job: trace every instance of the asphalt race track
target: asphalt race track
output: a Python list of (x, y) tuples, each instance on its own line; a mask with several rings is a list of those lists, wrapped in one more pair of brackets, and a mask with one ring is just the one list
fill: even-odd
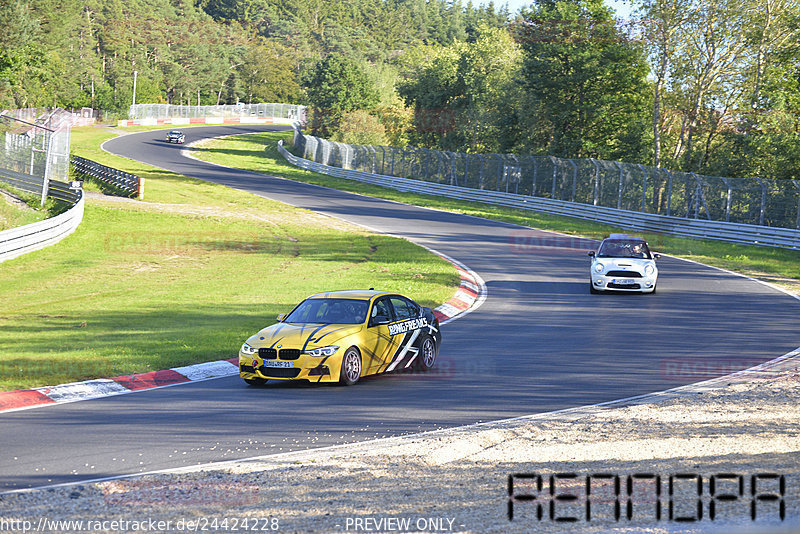
[[(458, 259), (482, 276), (488, 288), (488, 300), (476, 311), (443, 327), (444, 341), (435, 372), (427, 376), (397, 375), (368, 379), (354, 387), (316, 387), (279, 383), (262, 388), (247, 387), (237, 376), (0, 415), (0, 491), (16, 489), (303, 449), (555, 410), (662, 390), (744, 368), (785, 354), (799, 346), (800, 301), (754, 281), (700, 265), (669, 258), (659, 260), (660, 275), (657, 295), (589, 295), (587, 244), (572, 239), (482, 219), (435, 211), (205, 164), (182, 156), (182, 146), (163, 143), (163, 130), (122, 136), (105, 144), (107, 150), (180, 173), (240, 189), (404, 237)], [(262, 126), (215, 126), (186, 129), (187, 143), (206, 137), (275, 129)], [(700, 377), (686, 373), (691, 369), (708, 372)]]

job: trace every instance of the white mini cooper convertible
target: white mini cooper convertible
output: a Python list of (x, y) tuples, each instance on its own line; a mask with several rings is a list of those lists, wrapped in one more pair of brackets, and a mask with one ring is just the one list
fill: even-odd
[(613, 234), (603, 240), (597, 251), (591, 251), (587, 254), (592, 258), (590, 273), (590, 289), (591, 293), (610, 291), (652, 293), (656, 291), (658, 272), (655, 260), (659, 258), (660, 254), (652, 254), (645, 240), (640, 237), (621, 234)]

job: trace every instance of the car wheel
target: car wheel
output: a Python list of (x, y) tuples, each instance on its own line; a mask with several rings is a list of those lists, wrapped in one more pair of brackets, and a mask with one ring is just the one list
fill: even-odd
[(591, 281), (590, 280), (589, 286), (591, 295), (592, 294), (596, 294), (600, 293), (593, 285)]
[(434, 341), (429, 335), (424, 335), (419, 345), (419, 353), (415, 362), (415, 368), (420, 371), (429, 371), (434, 365), (438, 351)]
[(361, 377), (362, 369), (362, 362), (360, 352), (354, 347), (352, 347), (347, 350), (342, 358), (342, 362), (340, 376), (340, 383), (348, 386), (356, 384)]
[(267, 381), (266, 379), (260, 378), (247, 378), (243, 380), (249, 385), (252, 386), (259, 386), (264, 385)]

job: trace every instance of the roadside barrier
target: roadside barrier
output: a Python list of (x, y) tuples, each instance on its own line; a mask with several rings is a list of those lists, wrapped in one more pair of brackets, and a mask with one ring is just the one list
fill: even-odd
[(82, 192), (78, 190), (73, 192), (77, 199), (74, 206), (64, 213), (45, 220), (0, 232), (0, 262), (15, 258), (24, 254), (50, 246), (60, 241), (75, 231), (83, 219), (84, 211), (84, 198)]
[(72, 156), (71, 161), (73, 168), (78, 175), (84, 177), (92, 177), (104, 183), (112, 186), (124, 192), (129, 197), (136, 197), (143, 200), (144, 194), (144, 178), (100, 164), (91, 160), (77, 156)]
[(433, 195), (578, 218), (612, 225), (631, 230), (690, 238), (711, 239), (745, 244), (771, 246), (792, 249), (800, 249), (800, 230), (661, 215), (532, 196), (496, 191), (475, 189), (459, 186), (377, 174), (329, 166), (296, 156), (285, 149), (281, 140), (278, 145), (278, 149), (285, 159), (297, 167), (336, 177), (360, 181), (407, 192)]

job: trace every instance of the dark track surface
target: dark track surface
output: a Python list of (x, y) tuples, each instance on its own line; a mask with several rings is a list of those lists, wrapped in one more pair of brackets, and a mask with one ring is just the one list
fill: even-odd
[[(427, 376), (395, 375), (367, 380), (354, 387), (312, 387), (281, 383), (253, 389), (234, 377), (0, 415), (0, 491), (302, 449), (574, 407), (666, 389), (740, 369), (785, 354), (800, 345), (797, 333), (800, 302), (759, 283), (700, 265), (663, 257), (657, 295), (589, 295), (587, 247), (570, 239), (487, 220), (429, 210), (209, 165), (180, 156), (181, 146), (162, 143), (163, 130), (123, 136), (104, 145), (107, 150), (187, 175), (231, 186), (401, 236), (454, 257), (483, 276), (490, 296), (480, 309), (443, 327), (444, 341), (437, 372)], [(185, 129), (188, 140), (271, 128), (219, 126)], [(510, 240), (522, 230), (530, 235), (524, 250), (511, 246)], [(711, 372), (697, 377), (682, 374), (691, 368)]]

